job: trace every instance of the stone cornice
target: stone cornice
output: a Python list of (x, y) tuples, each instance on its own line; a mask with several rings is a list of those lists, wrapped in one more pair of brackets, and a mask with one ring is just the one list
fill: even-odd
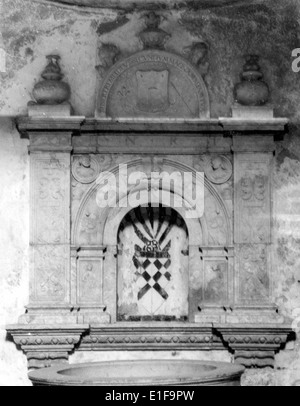
[(167, 0), (94, 0), (33, 0), (36, 2), (52, 4), (63, 7), (67, 7), (71, 9), (76, 9), (82, 11), (92, 12), (94, 13), (98, 10), (100, 11), (105, 8), (130, 11), (155, 9), (156, 10), (162, 10), (186, 8), (188, 7), (195, 10), (204, 8), (217, 7), (235, 4), (235, 3), (239, 4), (249, 2), (249, 0), (184, 0), (175, 0), (171, 1)]
[(292, 329), (287, 324), (269, 325), (233, 324), (167, 323), (127, 323), (88, 325), (13, 325), (7, 326), (7, 332), (12, 335), (16, 344), (20, 346), (27, 356), (30, 368), (37, 368), (52, 365), (56, 362), (67, 361), (69, 355), (76, 346), (78, 351), (108, 351), (113, 350), (118, 351), (155, 350), (161, 351), (180, 350), (190, 351), (197, 350), (230, 350), (234, 355), (235, 361), (247, 367), (260, 367), (273, 366), (276, 352), (283, 348), (292, 333)]
[(127, 119), (121, 120), (101, 119), (87, 118), (79, 116), (73, 116), (69, 117), (55, 117), (51, 118), (35, 117), (21, 117), (17, 118), (17, 128), (21, 135), (27, 137), (29, 133), (56, 132), (72, 132), (76, 135), (84, 133), (92, 134), (95, 133), (116, 134), (120, 133), (124, 134), (129, 133), (131, 134), (140, 133), (145, 136), (165, 133), (168, 134), (186, 134), (198, 136), (201, 134), (209, 135), (210, 134), (215, 135), (232, 136), (241, 134), (262, 135), (267, 135), (285, 132), (288, 119), (284, 118), (271, 118), (267, 120), (252, 120), (225, 118), (204, 120), (195, 119), (191, 120), (179, 120), (175, 119), (161, 120), (131, 120)]
[(222, 341), (215, 335), (211, 324), (204, 325), (163, 323), (148, 325), (144, 325), (132, 323), (122, 323), (117, 325), (107, 326), (108, 325), (91, 326), (89, 335), (84, 337), (78, 349), (83, 351), (86, 350), (100, 350), (104, 351), (111, 350), (192, 350), (202, 350), (223, 349)]
[(51, 118), (35, 117), (18, 117), (16, 121), (18, 131), (20, 132), (21, 136), (29, 138), (29, 132), (75, 132), (80, 130), (82, 125), (85, 121), (85, 117), (81, 116), (72, 116), (70, 117), (55, 117)]

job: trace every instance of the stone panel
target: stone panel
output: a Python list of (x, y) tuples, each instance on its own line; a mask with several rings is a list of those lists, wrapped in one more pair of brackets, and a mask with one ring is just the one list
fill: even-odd
[(247, 153), (235, 153), (235, 235), (234, 239), (235, 243), (249, 243), (262, 244), (271, 242), (271, 176), (272, 154), (257, 153), (255, 154)]
[(58, 304), (67, 303), (69, 300), (69, 274), (70, 250), (68, 245), (38, 245), (33, 248), (33, 272), (34, 274), (32, 284), (31, 301), (35, 303), (47, 303)]
[(236, 249), (236, 268), (238, 276), (237, 296), (239, 304), (245, 304), (243, 305), (253, 306), (270, 304), (272, 297), (272, 281), (270, 273), (271, 267), (270, 246), (266, 244), (241, 244)]

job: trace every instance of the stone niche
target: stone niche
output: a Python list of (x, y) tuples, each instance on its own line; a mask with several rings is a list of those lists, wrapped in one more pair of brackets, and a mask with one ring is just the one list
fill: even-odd
[[(98, 68), (101, 78), (97, 101), (95, 119), (62, 114), (70, 109), (41, 105), (29, 105), (29, 117), (18, 118), (18, 128), (22, 136), (28, 137), (31, 166), (31, 244), (30, 297), (26, 312), (17, 324), (6, 328), (26, 354), (31, 368), (47, 366), (67, 360), (72, 351), (143, 350), (224, 350), (233, 353), (236, 361), (247, 366), (273, 366), (275, 352), (283, 347), (292, 330), (279, 313), (273, 299), (274, 280), (272, 230), (272, 178), (275, 142), (284, 135), (287, 120), (264, 114), (264, 108), (237, 109), (234, 118), (210, 119), (209, 97), (204, 78), (207, 67), (207, 44), (192, 44), (187, 59), (164, 49), (168, 34), (159, 28), (157, 15), (148, 16), (148, 27), (140, 34), (144, 49), (123, 59), (114, 44), (102, 45), (100, 52), (104, 61)], [(192, 204), (184, 192), (185, 188), (195, 183), (201, 173), (204, 211), (201, 216), (191, 216)], [(161, 173), (173, 177), (172, 188), (165, 187)], [(102, 204), (108, 195), (118, 203), (112, 208)], [(155, 206), (149, 198), (152, 192), (158, 197)], [(128, 185), (126, 180), (131, 176), (136, 176), (136, 182)], [(180, 188), (178, 177), (185, 180)], [(158, 182), (152, 184), (153, 174)]]

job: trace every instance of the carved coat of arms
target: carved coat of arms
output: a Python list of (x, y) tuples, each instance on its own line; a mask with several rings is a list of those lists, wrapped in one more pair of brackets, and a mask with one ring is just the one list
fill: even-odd
[(137, 85), (137, 108), (141, 111), (152, 113), (164, 111), (169, 107), (169, 95), (168, 91), (169, 77), (169, 73), (166, 69), (162, 71), (136, 71)]

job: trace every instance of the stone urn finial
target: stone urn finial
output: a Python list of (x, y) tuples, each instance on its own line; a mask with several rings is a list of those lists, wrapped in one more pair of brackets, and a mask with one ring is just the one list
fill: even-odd
[(146, 28), (138, 35), (143, 43), (145, 49), (163, 49), (166, 41), (170, 38), (170, 35), (159, 27), (162, 18), (153, 12), (151, 12), (145, 15)]
[(245, 57), (246, 61), (243, 67), (243, 71), (241, 75), (241, 82), (236, 85), (234, 89), (234, 93), (235, 101), (242, 105), (249, 106), (261, 106), (266, 104), (269, 98), (269, 89), (267, 84), (263, 80), (263, 75), (260, 67), (258, 62), (260, 57), (257, 55), (248, 55)]
[(67, 101), (70, 97), (71, 92), (70, 88), (68, 84), (62, 81), (64, 76), (61, 71), (60, 65), (59, 64), (60, 56), (56, 55), (49, 55), (45, 58), (48, 60), (48, 63), (41, 75), (42, 80), (37, 83), (34, 87), (33, 92), (33, 96), (37, 103), (43, 105), (54, 105), (61, 104)]

